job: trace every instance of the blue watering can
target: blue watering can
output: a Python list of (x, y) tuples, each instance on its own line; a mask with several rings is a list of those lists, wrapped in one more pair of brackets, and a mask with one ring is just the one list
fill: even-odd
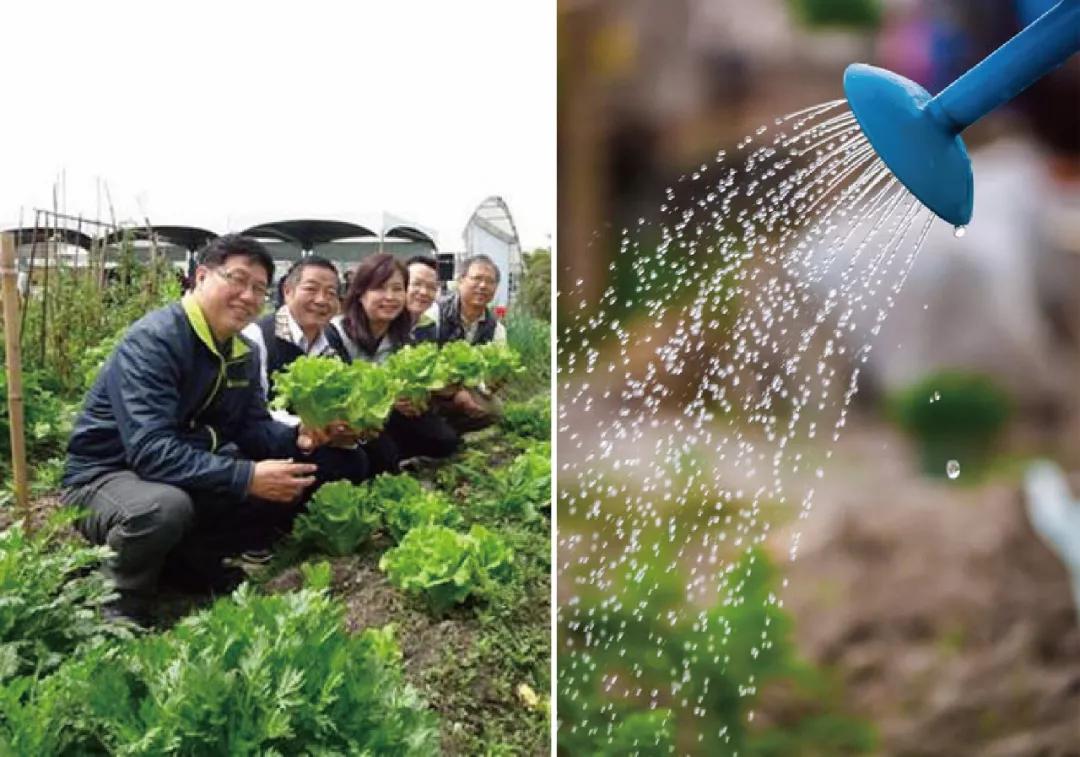
[(922, 86), (895, 73), (865, 64), (851, 64), (844, 73), (844, 87), (847, 100), (865, 136), (891, 171), (920, 201), (948, 223), (960, 227), (971, 220), (973, 205), (973, 184), (971, 162), (959, 133), (995, 108), (1007, 102), (1080, 49), (1080, 0), (1061, 0), (1023, 30), (932, 98)]

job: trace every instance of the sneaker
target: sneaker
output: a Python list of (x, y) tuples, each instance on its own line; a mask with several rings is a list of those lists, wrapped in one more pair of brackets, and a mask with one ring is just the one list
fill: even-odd
[(419, 470), (430, 466), (436, 462), (436, 458), (428, 456), (420, 455), (405, 459), (399, 462), (398, 467), (400, 471), (415, 470)]
[(241, 562), (251, 565), (258, 566), (264, 565), (270, 562), (274, 554), (269, 549), (261, 549), (259, 550), (252, 550), (243, 552), (240, 556)]

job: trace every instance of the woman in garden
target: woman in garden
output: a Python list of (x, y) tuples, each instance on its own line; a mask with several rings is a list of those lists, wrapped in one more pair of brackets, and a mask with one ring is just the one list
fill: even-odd
[[(365, 258), (353, 271), (340, 315), (333, 319), (328, 330), (328, 338), (347, 359), (380, 363), (402, 347), (412, 344), (412, 319), (406, 308), (406, 294), (408, 283), (408, 269), (390, 254), (380, 253)], [(407, 402), (399, 401), (387, 421), (382, 434), (368, 445), (369, 455), (389, 457), (383, 463), (422, 456), (440, 458), (451, 455), (460, 444), (460, 437), (446, 421), (431, 411), (421, 412)]]

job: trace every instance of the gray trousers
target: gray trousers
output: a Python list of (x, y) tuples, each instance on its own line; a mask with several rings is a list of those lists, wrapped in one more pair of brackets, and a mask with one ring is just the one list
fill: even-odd
[(116, 553), (103, 568), (121, 592), (150, 596), (156, 593), (163, 570), (190, 577), (194, 582), (220, 571), (221, 559), (227, 555), (268, 546), (276, 535), (288, 528), (295, 510), (286, 505), (257, 501), (232, 501), (195, 496), (175, 486), (142, 480), (132, 471), (118, 471), (103, 475), (89, 484), (68, 489), (61, 498), (65, 505), (87, 509), (89, 513), (79, 523), (79, 529), (92, 543), (108, 545)]

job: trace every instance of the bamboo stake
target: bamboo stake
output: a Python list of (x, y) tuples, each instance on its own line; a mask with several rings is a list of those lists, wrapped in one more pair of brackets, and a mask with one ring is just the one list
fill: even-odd
[(27, 529), (31, 529), (27, 496), (27, 478), (19, 333), (19, 312), (16, 281), (17, 273), (16, 246), (10, 234), (4, 232), (0, 237), (0, 278), (2, 282), (4, 330), (7, 374), (8, 410), (15, 490), (16, 516), (23, 518)]

